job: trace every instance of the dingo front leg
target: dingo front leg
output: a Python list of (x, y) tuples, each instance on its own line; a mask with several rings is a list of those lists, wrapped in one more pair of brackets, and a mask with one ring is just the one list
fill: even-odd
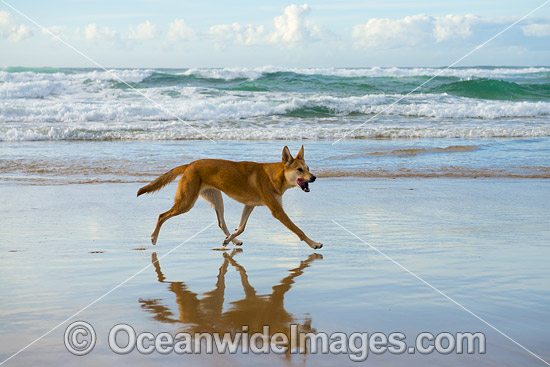
[(273, 216), (277, 219), (284, 225), (298, 236), (301, 240), (306, 242), (310, 247), (314, 249), (318, 249), (322, 248), (323, 244), (322, 243), (311, 240), (299, 227), (295, 225), (284, 211), (280, 200), (278, 200), (272, 196), (267, 196), (264, 200), (271, 211)]

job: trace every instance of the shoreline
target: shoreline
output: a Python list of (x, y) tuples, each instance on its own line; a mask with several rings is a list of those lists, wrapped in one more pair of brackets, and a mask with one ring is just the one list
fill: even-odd
[[(326, 180), (340, 181), (359, 180), (389, 181), (398, 180), (406, 181), (425, 180), (440, 180), (467, 181), (471, 180), (484, 181), (489, 181), (493, 180), (498, 181), (512, 181), (516, 180), (523, 181), (545, 181), (549, 179), (550, 175), (546, 176), (516, 176), (512, 175), (490, 176), (477, 175), (467, 176), (439, 175), (428, 176), (426, 175), (405, 175), (401, 176), (391, 175), (385, 176), (381, 175), (377, 176), (358, 175), (340, 176), (326, 176), (317, 173), (317, 177)], [(132, 184), (141, 185), (149, 183), (159, 176), (151, 176), (151, 178), (146, 180), (137, 180), (133, 181), (127, 180), (97, 180), (83, 181), (57, 182), (43, 178), (39, 179), (26, 178), (0, 179), (0, 186), (31, 186), (67, 186), (125, 184)], [(176, 184), (177, 180), (169, 184), (170, 185)]]
[(425, 178), (429, 179), (458, 178), (495, 178), (550, 179), (550, 162), (547, 156), (547, 147), (550, 142), (550, 137), (531, 139), (401, 139), (381, 141), (373, 140), (347, 140), (334, 145), (329, 141), (219, 141), (215, 144), (208, 141), (157, 141), (147, 142), (135, 141), (113, 142), (2, 142), (0, 153), (0, 184), (11, 182), (25, 184), (103, 183), (148, 182), (174, 167), (202, 158), (218, 158), (236, 161), (274, 162), (280, 161), (281, 148), (287, 144), (294, 154), (303, 143), (306, 154), (306, 161), (319, 178), (350, 177), (391, 179), (398, 178)]

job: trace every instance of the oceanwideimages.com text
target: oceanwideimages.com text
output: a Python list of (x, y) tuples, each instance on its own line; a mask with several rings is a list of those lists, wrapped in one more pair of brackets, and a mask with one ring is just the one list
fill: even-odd
[[(428, 332), (418, 333), (410, 342), (405, 333), (399, 332), (386, 333), (380, 332), (354, 332), (350, 333), (338, 332), (329, 333), (321, 332), (301, 332), (298, 325), (291, 325), (288, 333), (272, 332), (269, 326), (264, 326), (261, 332), (250, 333), (246, 325), (239, 331), (230, 333), (180, 332), (174, 334), (167, 332), (153, 333), (145, 331), (139, 333), (130, 325), (122, 323), (112, 327), (106, 336), (109, 347), (115, 354), (125, 354), (136, 352), (143, 354), (157, 353), (162, 354), (211, 354), (215, 353), (226, 354), (270, 354), (306, 353), (313, 354), (347, 354), (350, 360), (358, 362), (365, 361), (371, 354), (378, 355), (387, 353), (396, 354), (430, 354), (434, 353), (445, 354), (486, 354), (486, 338), (482, 332), (442, 332), (435, 334)], [(77, 355), (87, 354), (93, 350), (97, 337), (92, 326), (81, 320), (69, 325), (65, 332), (65, 345), (70, 352)]]

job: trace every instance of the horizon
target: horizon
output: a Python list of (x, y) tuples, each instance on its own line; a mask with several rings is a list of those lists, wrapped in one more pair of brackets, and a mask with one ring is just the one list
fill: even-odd
[[(179, 70), (202, 69), (240, 69), (247, 70), (271, 68), (284, 69), (280, 71), (286, 71), (314, 69), (320, 70), (325, 69), (372, 69), (376, 68), (385, 69), (397, 68), (402, 69), (428, 68), (439, 69), (464, 69), (487, 68), (550, 68), (550, 64), (546, 65), (475, 65), (455, 66), (451, 67), (447, 65), (440, 65), (436, 66), (430, 65), (408, 66), (396, 66), (392, 65), (384, 66), (377, 65), (365, 66), (341, 66), (319, 67), (314, 66), (298, 67), (271, 65), (267, 65), (251, 67), (218, 66), (204, 67), (165, 67), (145, 66), (141, 67), (121, 66), (105, 66), (101, 67), (95, 66), (83, 67), (61, 66), (53, 66), (49, 65), (43, 66), (34, 66), (16, 65), (0, 66), (0, 71), (5, 71), (10, 68), (33, 69), (68, 69), (111, 70), (133, 69), (152, 70)], [(268, 72), (278, 72), (276, 71), (265, 71)]]

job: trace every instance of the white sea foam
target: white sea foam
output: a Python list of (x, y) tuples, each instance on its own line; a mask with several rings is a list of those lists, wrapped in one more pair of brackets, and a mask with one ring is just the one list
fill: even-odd
[[(78, 70), (68, 69), (64, 72), (44, 73), (31, 71), (17, 72), (0, 71), (0, 99), (21, 98), (42, 98), (52, 95), (84, 93), (95, 93), (112, 88), (112, 82), (140, 83), (152, 76), (155, 71), (151, 69), (114, 69), (106, 71), (96, 70)], [(304, 75), (318, 75), (344, 77), (397, 77), (430, 76), (436, 75), (457, 77), (463, 79), (480, 78), (510, 78), (524, 76), (536, 73), (550, 73), (550, 68), (546, 67), (512, 68), (465, 68), (444, 70), (437, 68), (383, 68), (379, 67), (361, 68), (285, 68), (270, 66), (258, 68), (190, 69), (182, 71), (157, 71), (157, 73), (168, 75), (172, 74), (224, 80), (245, 79), (256, 80), (270, 73), (281, 72), (291, 72)]]
[[(193, 76), (207, 78), (227, 80), (240, 79), (258, 79), (270, 73), (285, 72), (307, 75), (319, 75), (345, 77), (401, 77), (424, 76), (435, 76), (435, 75), (456, 77), (464, 79), (471, 78), (496, 78), (537, 73), (550, 73), (550, 67), (499, 68), (438, 68), (421, 67), (413, 68), (387, 67), (353, 68), (288, 68), (271, 66), (253, 68), (193, 68), (181, 71), (171, 72), (159, 69), (158, 73)], [(107, 71), (94, 70), (90, 71), (73, 71), (66, 73), (39, 73), (30, 71), (20, 72), (12, 72), (0, 71), (0, 82), (20, 82), (42, 80), (53, 80), (57, 81), (74, 80), (94, 80), (98, 81), (119, 80), (134, 83), (141, 82), (153, 74), (154, 69), (112, 69)]]
[(194, 130), (183, 124), (168, 124), (144, 129), (128, 126), (121, 126), (115, 127), (104, 124), (69, 126), (46, 126), (38, 128), (25, 128), (21, 127), (4, 129), (0, 129), (0, 141), (70, 140), (163, 140), (186, 139), (205, 139), (205, 138), (225, 140), (280, 140), (319, 139), (333, 140), (344, 136), (348, 139), (399, 138), (464, 138), (468, 139), (479, 138), (506, 137), (529, 138), (550, 136), (550, 127), (546, 126), (533, 127), (517, 125), (503, 125), (487, 127), (473, 126), (439, 126), (435, 127), (425, 126), (364, 126), (355, 130), (351, 127), (332, 126), (328, 127), (294, 126), (256, 126), (234, 127), (211, 123)]
[(375, 67), (370, 68), (346, 69), (335, 69), (331, 68), (321, 69), (296, 69), (295, 72), (305, 74), (311, 74), (332, 75), (346, 77), (401, 77), (424, 76), (443, 76), (463, 78), (491, 78), (507, 76), (519, 74), (526, 74), (546, 72), (550, 72), (550, 68), (543, 67), (519, 68), (493, 68), (489, 69), (481, 68), (452, 68), (448, 69), (442, 68), (403, 68), (391, 67), (387, 68)]
[(141, 82), (153, 74), (153, 70), (135, 69), (111, 69), (106, 71), (93, 71), (89, 73), (85, 74), (87, 79), (107, 81), (107, 80), (111, 80), (122, 81), (130, 83), (137, 83)]
[(425, 76), (434, 76), (457, 77), (462, 79), (477, 78), (498, 78), (507, 77), (513, 75), (521, 75), (537, 73), (550, 73), (550, 68), (546, 67), (502, 68), (452, 68), (448, 69), (442, 68), (429, 68), (425, 67), (415, 68), (383, 67), (357, 68), (284, 68), (273, 66), (267, 66), (256, 68), (230, 68), (208, 69), (189, 69), (181, 74), (186, 75), (193, 75), (206, 78), (211, 78), (229, 80), (241, 78), (252, 79), (257, 79), (269, 73), (284, 72), (289, 72), (306, 75), (319, 75), (345, 77), (402, 77)]
[(103, 83), (110, 81), (133, 83), (141, 82), (152, 75), (153, 71), (149, 70), (134, 69), (132, 70), (126, 69), (122, 70), (116, 69), (105, 71), (95, 71), (72, 73), (38, 73), (29, 71), (16, 73), (12, 72), (0, 71), (0, 99), (21, 98), (43, 98), (51, 95), (60, 94), (68, 94), (91, 92), (95, 92), (109, 87)]
[[(170, 90), (179, 92), (179, 98), (174, 98), (166, 94), (166, 88), (152, 88), (143, 91), (156, 103), (151, 102), (136, 94), (132, 95), (120, 90), (104, 90), (95, 94), (95, 100), (83, 99), (81, 95), (67, 95), (60, 99), (16, 99), (0, 102), (0, 122), (57, 122), (112, 121), (131, 122), (141, 120), (174, 120), (176, 115), (181, 119), (193, 121), (212, 120), (216, 121), (237, 120), (242, 118), (276, 116), (296, 113), (303, 114), (320, 108), (337, 117), (344, 117), (350, 114), (376, 114), (398, 116), (489, 119), (550, 116), (550, 102), (516, 102), (480, 100), (436, 94), (412, 95), (392, 106), (402, 95), (383, 95), (375, 94), (362, 96), (340, 97), (310, 94), (267, 93), (259, 94), (236, 92), (219, 93), (215, 96), (200, 88), (174, 88)], [(53, 93), (59, 86), (54, 83), (32, 83), (26, 84), (22, 83), (19, 90), (12, 90), (5, 86), (0, 87), (0, 95), (20, 93), (40, 97)]]
[(0, 99), (21, 98), (43, 98), (53, 94), (60, 93), (65, 90), (63, 83), (44, 80), (39, 81), (33, 81), (14, 83), (4, 83), (0, 84)]
[(201, 69), (195, 68), (189, 69), (181, 73), (176, 73), (181, 75), (194, 76), (205, 78), (229, 80), (238, 79), (257, 79), (261, 77), (267, 73), (279, 71), (279, 68), (269, 67), (264, 67), (262, 68), (231, 68), (209, 69)]
[(42, 80), (53, 81), (70, 81), (99, 80), (103, 81), (110, 80), (122, 80), (126, 82), (140, 82), (152, 75), (153, 70), (135, 69), (110, 69), (112, 70), (103, 71), (95, 70), (83, 72), (79, 71), (63, 73), (39, 73), (30, 71), (20, 72), (12, 72), (0, 71), (0, 82), (8, 82), (12, 83), (42, 81)]

